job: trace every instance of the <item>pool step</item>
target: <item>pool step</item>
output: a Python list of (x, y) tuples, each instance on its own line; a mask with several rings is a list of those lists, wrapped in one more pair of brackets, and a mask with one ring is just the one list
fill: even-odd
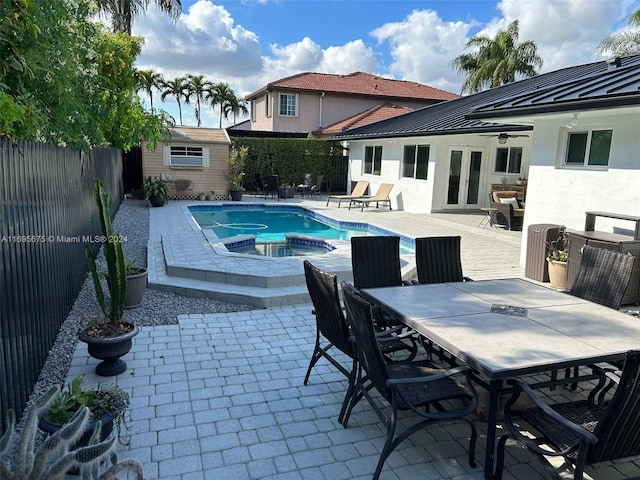
[[(150, 242), (148, 247), (149, 287), (190, 297), (214, 299), (227, 302), (249, 305), (262, 308), (310, 302), (305, 280), (302, 262), (304, 257), (273, 258), (250, 255), (218, 255), (204, 242), (199, 245), (187, 242), (179, 237), (162, 235), (160, 242)], [(352, 281), (350, 262), (345, 262), (343, 257), (314, 257), (312, 261), (321, 268), (335, 272), (341, 280)], [(182, 249), (189, 249), (189, 255), (185, 258)]]

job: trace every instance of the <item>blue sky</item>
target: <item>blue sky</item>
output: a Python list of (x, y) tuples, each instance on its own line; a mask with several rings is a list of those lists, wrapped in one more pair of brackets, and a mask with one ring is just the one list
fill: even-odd
[[(441, 0), (437, 1), (381, 0), (183, 0), (183, 14), (175, 24), (152, 8), (134, 24), (133, 33), (146, 39), (137, 64), (138, 68), (152, 68), (170, 79), (185, 74), (202, 74), (214, 82), (226, 81), (240, 96), (251, 93), (271, 81), (305, 71), (343, 74), (362, 71), (397, 79), (416, 81), (459, 94), (463, 78), (450, 68), (451, 59), (463, 52), (465, 44), (471, 36), (481, 33), (492, 36), (515, 19), (520, 20), (520, 40), (534, 40), (544, 61), (541, 72), (603, 59), (593, 51), (600, 40), (626, 26), (628, 15), (640, 7), (640, 0)], [(217, 127), (219, 115), (208, 108), (203, 118), (204, 126)], [(195, 125), (192, 107), (186, 106), (183, 113), (185, 124)], [(177, 117), (177, 107), (170, 99), (158, 105)]]

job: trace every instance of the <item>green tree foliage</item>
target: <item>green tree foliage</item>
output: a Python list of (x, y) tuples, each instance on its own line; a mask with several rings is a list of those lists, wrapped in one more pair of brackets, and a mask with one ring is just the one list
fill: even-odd
[(148, 113), (143, 110), (138, 98), (131, 95), (136, 81), (132, 65), (140, 50), (141, 39), (120, 33), (112, 34), (99, 24), (91, 21), (91, 3), (85, 0), (71, 0), (50, 2), (29, 0), (0, 0), (0, 107), (0, 136), (20, 140), (44, 141), (59, 145), (88, 149), (94, 146), (113, 146), (127, 149), (138, 144), (143, 132), (158, 132), (157, 125), (168, 117), (162, 112)]
[(537, 52), (537, 47), (534, 41), (530, 40), (518, 43), (519, 31), (519, 22), (516, 20), (509, 24), (506, 30), (499, 31), (494, 38), (483, 35), (476, 35), (467, 42), (465, 49), (475, 49), (469, 53), (464, 53), (454, 59), (451, 63), (456, 70), (467, 75), (462, 87), (462, 92), (476, 93), (487, 88), (491, 88), (515, 81), (517, 76), (531, 77), (537, 75), (536, 67), (540, 68), (544, 62)]
[(636, 54), (640, 54), (640, 9), (638, 9), (628, 18), (628, 24), (633, 28), (629, 30), (616, 33), (602, 40), (596, 49), (597, 53), (604, 54), (611, 56), (627, 56)]
[(322, 175), (327, 179), (332, 178), (337, 166), (338, 159), (342, 156), (341, 148), (334, 148), (330, 142), (318, 139), (260, 138), (241, 137), (234, 140), (232, 148), (249, 147), (244, 169), (246, 181), (253, 182), (255, 172), (263, 176), (271, 174), (278, 174), (281, 185), (292, 185), (301, 183), (306, 173), (310, 173), (315, 177)]
[[(130, 35), (132, 23), (135, 17), (144, 12), (151, 2), (151, 0), (97, 0), (99, 11), (110, 18), (113, 32), (122, 32)], [(181, 0), (155, 0), (155, 4), (158, 10), (170, 16), (171, 19), (175, 21), (179, 16), (181, 12)]]

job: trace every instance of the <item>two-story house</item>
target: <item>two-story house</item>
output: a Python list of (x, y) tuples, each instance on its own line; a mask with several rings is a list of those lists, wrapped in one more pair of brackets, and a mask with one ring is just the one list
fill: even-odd
[(277, 80), (268, 84), (245, 98), (250, 104), (250, 130), (280, 132), (296, 132), (305, 133), (309, 136), (328, 136), (322, 131), (327, 127), (357, 118), (366, 112), (385, 104), (385, 108), (378, 108), (374, 121), (381, 120), (382, 113), (392, 116), (414, 109), (457, 98), (458, 95), (415, 82), (395, 80), (360, 72), (343, 75), (305, 72)]

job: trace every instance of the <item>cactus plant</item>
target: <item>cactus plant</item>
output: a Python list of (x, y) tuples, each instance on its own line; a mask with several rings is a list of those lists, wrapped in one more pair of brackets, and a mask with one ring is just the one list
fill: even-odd
[(126, 282), (126, 266), (120, 237), (113, 232), (110, 213), (111, 200), (105, 191), (101, 180), (96, 180), (94, 184), (95, 194), (95, 200), (97, 205), (103, 240), (102, 248), (107, 265), (106, 280), (110, 297), (109, 305), (107, 305), (99, 274), (94, 256), (89, 245), (85, 245), (85, 252), (93, 281), (97, 300), (104, 315), (111, 324), (117, 324), (121, 322), (124, 314), (125, 306)]
[[(35, 441), (39, 416), (46, 410), (59, 392), (59, 388), (54, 386), (36, 400), (28, 412), (17, 448), (13, 471), (5, 461), (4, 457), (11, 446), (15, 435), (15, 413), (10, 409), (7, 416), (8, 429), (0, 439), (0, 478), (10, 480), (52, 480), (63, 479), (72, 468), (79, 468), (83, 478), (98, 479), (115, 478), (115, 472), (126, 470), (133, 473), (138, 479), (142, 479), (142, 467), (137, 461), (129, 460), (118, 464), (114, 450), (115, 436), (99, 442), (101, 423), (97, 425), (88, 446), (77, 447), (76, 442), (84, 433), (89, 417), (89, 409), (83, 405), (60, 430), (46, 439), (37, 448)], [(100, 473), (102, 462), (110, 457), (111, 464), (104, 473)]]

